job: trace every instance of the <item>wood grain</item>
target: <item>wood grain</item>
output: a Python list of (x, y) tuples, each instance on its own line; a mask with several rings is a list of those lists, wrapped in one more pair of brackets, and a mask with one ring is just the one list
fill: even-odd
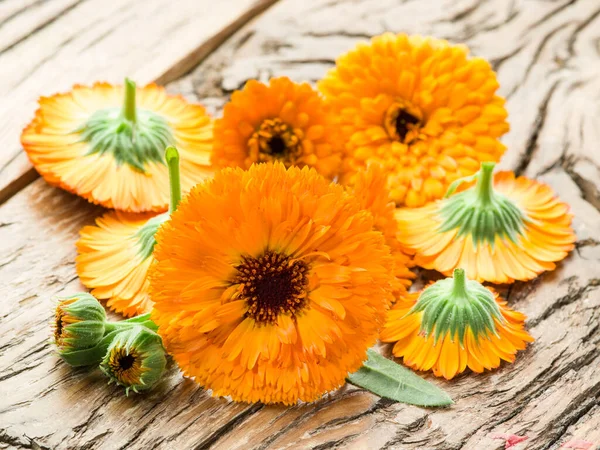
[(192, 68), (237, 29), (276, 0), (178, 0), (176, 8), (171, 0), (62, 0), (40, 1), (5, 0), (0, 6), (0, 63), (1, 71), (0, 94), (3, 98), (0, 107), (0, 204), (38, 177), (18, 143), (21, 130), (33, 116), (38, 96), (69, 90), (74, 83), (84, 84), (99, 80), (120, 83), (126, 75), (143, 84), (153, 81), (165, 83), (182, 75)]
[(555, 270), (529, 283), (518, 283), (504, 291), (513, 307), (529, 315), (528, 326), (537, 341), (517, 358), (516, 363), (484, 375), (466, 374), (451, 382), (433, 380), (451, 394), (457, 404), (448, 409), (426, 409), (393, 403), (349, 386), (313, 404), (290, 407), (233, 404), (211, 397), (188, 380), (183, 380), (174, 368), (158, 389), (145, 396), (125, 398), (117, 388), (107, 387), (98, 372), (72, 371), (53, 356), (47, 338), (53, 295), (81, 290), (73, 269), (74, 243), (80, 226), (90, 223), (100, 210), (37, 180), (0, 207), (0, 294), (2, 306), (0, 320), (0, 448), (90, 448), (167, 448), (262, 449), (302, 448), (401, 449), (458, 449), (481, 450), (505, 448), (501, 435), (513, 434), (529, 438), (512, 449), (560, 449), (569, 441), (585, 440), (600, 445), (600, 290), (600, 158), (596, 148), (600, 126), (600, 5), (594, 0), (488, 0), (412, 0), (400, 2), (396, 0), (283, 0), (241, 29), (190, 74), (170, 84), (169, 89), (200, 100), (217, 112), (232, 92), (250, 78), (266, 79), (274, 75), (288, 75), (297, 80), (318, 80), (332, 64), (336, 55), (371, 35), (390, 30), (433, 35), (467, 43), (477, 55), (490, 59), (498, 71), (502, 94), (507, 95), (512, 130), (504, 139), (509, 148), (501, 166), (547, 181), (572, 207), (578, 241), (576, 250)]

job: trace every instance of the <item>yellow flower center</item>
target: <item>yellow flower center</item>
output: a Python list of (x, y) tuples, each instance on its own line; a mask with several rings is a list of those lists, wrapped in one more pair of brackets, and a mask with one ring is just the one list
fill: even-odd
[(274, 251), (268, 250), (261, 256), (257, 258), (251, 257), (244, 257), (242, 263), (236, 267), (237, 271), (235, 283), (239, 285), (239, 292), (241, 296), (248, 304), (247, 316), (252, 318), (260, 323), (274, 323), (280, 314), (287, 314), (294, 315), (304, 307), (306, 302), (306, 290), (308, 283), (307, 275), (308, 266), (305, 262), (298, 260), (293, 260), (288, 256)]
[(135, 351), (128, 352), (126, 348), (117, 346), (112, 349), (109, 358), (108, 365), (113, 376), (121, 383), (125, 385), (136, 385), (140, 383), (141, 376), (143, 372), (140, 355)]
[(253, 133), (248, 142), (250, 153), (252, 160), (259, 162), (267, 162), (277, 160), (281, 160), (287, 165), (293, 165), (301, 154), (301, 142), (291, 126), (285, 123), (278, 117), (273, 119), (267, 119), (262, 122), (258, 130)]
[(420, 129), (423, 124), (423, 119), (421, 111), (413, 105), (403, 100), (398, 100), (390, 106), (386, 112), (384, 120), (384, 126), (389, 136), (393, 139), (409, 145), (418, 138)]
[(71, 300), (66, 300), (56, 307), (55, 313), (54, 330), (54, 336), (56, 344), (60, 346), (65, 345), (64, 339), (68, 337), (67, 326), (71, 324), (80, 321), (68, 313), (63, 308), (73, 303), (76, 299), (69, 299)]

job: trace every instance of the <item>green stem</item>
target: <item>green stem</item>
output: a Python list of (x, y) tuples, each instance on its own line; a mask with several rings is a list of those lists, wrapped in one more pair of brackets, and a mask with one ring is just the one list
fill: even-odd
[(475, 187), (479, 201), (484, 205), (489, 204), (492, 200), (494, 194), (493, 187), (493, 171), (496, 163), (490, 162), (483, 162), (477, 177), (477, 182)]
[(137, 119), (136, 106), (136, 86), (134, 82), (126, 77), (124, 85), (124, 98), (123, 111), (122, 113), (124, 118), (133, 123), (135, 123)]
[(165, 153), (165, 158), (169, 170), (170, 192), (170, 205), (169, 212), (171, 213), (175, 211), (180, 203), (181, 197), (180, 170), (179, 172), (179, 154), (177, 150), (174, 146), (167, 146)]
[(124, 330), (129, 329), (137, 325), (143, 326), (153, 331), (157, 331), (158, 327), (150, 318), (150, 313), (146, 313), (129, 319), (117, 322), (105, 322), (105, 335), (114, 331), (120, 331)]
[(453, 275), (454, 284), (453, 289), (453, 295), (457, 297), (465, 297), (467, 293), (466, 278), (465, 272), (463, 268), (458, 268), (454, 270)]

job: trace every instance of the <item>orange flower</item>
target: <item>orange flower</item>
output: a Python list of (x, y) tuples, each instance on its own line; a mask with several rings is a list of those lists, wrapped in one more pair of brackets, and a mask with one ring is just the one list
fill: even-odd
[(435, 375), (450, 379), (465, 371), (467, 367), (478, 373), (499, 367), (501, 360), (514, 363), (516, 351), (525, 349), (526, 343), (534, 341), (524, 328), (525, 315), (509, 309), (505, 301), (499, 299), (497, 294), (475, 281), (467, 281), (463, 269), (455, 269), (454, 277), (438, 281), (421, 291), (397, 302), (389, 312), (381, 336), (382, 342), (395, 342), (392, 353), (398, 357), (403, 357), (404, 364), (414, 369), (426, 371), (433, 370)]
[(346, 143), (342, 171), (342, 182), (350, 183), (357, 172), (371, 162), (381, 163), (388, 172), (392, 198), (397, 204), (415, 207), (442, 197), (447, 186), (456, 179), (477, 172), (480, 161), (498, 161), (505, 148), (497, 139), (509, 130), (503, 99), (495, 95), (498, 85), (495, 75), (488, 62), (480, 58), (469, 58), (466, 46), (454, 46), (443, 40), (398, 34), (387, 33), (373, 38), (369, 44), (361, 43), (353, 50), (338, 58), (336, 65), (318, 85), (337, 118), (342, 132), (342, 140)]
[[(85, 226), (80, 232), (80, 238), (77, 245), (76, 269), (81, 281), (87, 288), (92, 289), (92, 293), (97, 299), (106, 300), (109, 308), (127, 317), (150, 312), (154, 303), (150, 300), (148, 273), (154, 260), (152, 254), (156, 243), (155, 236), (157, 229), (170, 218), (170, 212), (159, 214), (151, 213), (137, 214), (114, 211), (105, 214), (96, 220), (96, 226)], [(173, 147), (168, 147), (165, 153), (165, 160), (168, 167), (170, 182), (170, 211), (175, 210), (181, 197), (178, 151)]]
[[(497, 283), (510, 283), (515, 280), (528, 281), (547, 270), (553, 270), (556, 262), (562, 260), (574, 248), (575, 236), (571, 226), (572, 216), (568, 213), (569, 207), (558, 199), (549, 186), (523, 177), (516, 178), (511, 172), (500, 172), (493, 176), (494, 163), (483, 163), (480, 171), (473, 177), (456, 182), (478, 180), (469, 189), (421, 208), (395, 210), (399, 228), (398, 237), (401, 244), (415, 253), (415, 264), (428, 269), (434, 269), (449, 276), (456, 267), (464, 268), (472, 279)], [(454, 190), (454, 186), (449, 191), (450, 195)]]
[(310, 401), (343, 384), (347, 374), (358, 369), (366, 358), (366, 350), (375, 343), (391, 296), (391, 258), (382, 234), (373, 230), (372, 214), (361, 209), (358, 201), (337, 184), (330, 184), (313, 169), (292, 167), (286, 170), (281, 163), (252, 165), (249, 170), (227, 169), (217, 173), (213, 180), (196, 186), (157, 233), (156, 262), (151, 275), (151, 294), (155, 304), (152, 315), (168, 351), (186, 374), (219, 396), (229, 396), (236, 401), (294, 404), (299, 400)]
[(332, 126), (334, 118), (326, 109), (322, 99), (307, 83), (296, 84), (285, 77), (273, 79), (266, 85), (254, 80), (248, 81), (242, 90), (234, 92), (229, 103), (224, 106), (223, 117), (215, 121), (214, 138), (214, 147), (212, 161), (217, 167), (241, 167), (247, 170), (253, 163), (275, 161), (282, 162), (287, 168), (293, 165), (314, 167), (317, 171), (328, 178), (332, 178), (338, 173), (341, 156), (341, 144), (335, 133), (336, 128)]
[(212, 174), (209, 164), (212, 137), (211, 120), (202, 106), (189, 104), (181, 97), (169, 96), (163, 88), (153, 84), (138, 89), (127, 79), (125, 86), (113, 86), (106, 83), (97, 83), (91, 87), (75, 86), (71, 92), (42, 98), (34, 119), (22, 132), (21, 142), (32, 163), (47, 182), (77, 194), (96, 204), (129, 212), (164, 211), (168, 208), (168, 176), (163, 154), (167, 145), (177, 143), (182, 155), (182, 186), (185, 191)]
[(92, 295), (99, 299), (105, 299), (109, 308), (127, 317), (150, 312), (152, 308), (152, 302), (149, 296), (149, 285), (147, 274), (152, 262), (153, 236), (159, 226), (167, 217), (150, 213), (144, 214), (123, 213), (112, 211), (95, 220), (97, 225), (84, 227), (80, 233), (81, 237), (77, 243), (77, 250), (79, 254), (76, 259), (76, 268), (82, 284), (91, 289)]
[(407, 291), (416, 275), (409, 269), (415, 265), (410, 256), (404, 252), (396, 236), (398, 231), (397, 221), (394, 216), (395, 206), (394, 202), (390, 200), (389, 191), (387, 187), (387, 176), (380, 165), (372, 165), (366, 170), (360, 171), (356, 176), (354, 186), (348, 189), (359, 201), (362, 209), (370, 211), (374, 218), (374, 229), (383, 233), (386, 243), (390, 247), (394, 263), (393, 273), (397, 279), (394, 288), (394, 300), (407, 295)]

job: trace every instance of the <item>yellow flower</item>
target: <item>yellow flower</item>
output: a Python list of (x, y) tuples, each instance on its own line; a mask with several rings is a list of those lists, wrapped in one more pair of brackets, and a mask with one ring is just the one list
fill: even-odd
[(227, 169), (217, 173), (213, 180), (196, 186), (158, 232), (151, 279), (151, 294), (155, 304), (152, 314), (167, 349), (184, 372), (218, 396), (229, 396), (236, 401), (294, 404), (299, 400), (311, 401), (343, 384), (347, 374), (358, 369), (366, 358), (366, 350), (375, 343), (391, 296), (391, 258), (382, 234), (373, 230), (373, 218), (342, 186), (330, 184), (313, 169), (285, 168), (281, 163), (252, 165), (249, 170)]
[(359, 200), (361, 208), (370, 211), (374, 219), (374, 230), (382, 232), (389, 247), (394, 261), (393, 270), (396, 280), (394, 287), (394, 300), (407, 295), (407, 291), (416, 275), (410, 269), (414, 264), (411, 257), (403, 250), (397, 238), (398, 225), (394, 216), (395, 206), (394, 202), (390, 200), (389, 191), (387, 187), (387, 177), (381, 166), (374, 164), (367, 169), (359, 172), (355, 178), (353, 186), (347, 190)]
[(503, 99), (495, 94), (498, 86), (495, 75), (488, 62), (480, 58), (469, 58), (467, 47), (454, 46), (443, 40), (400, 34), (387, 33), (373, 38), (369, 44), (361, 43), (353, 50), (338, 58), (336, 65), (318, 85), (339, 121), (343, 140), (346, 144), (342, 170), (342, 182), (350, 183), (357, 172), (371, 162), (381, 163), (388, 173), (392, 199), (399, 205), (414, 207), (442, 197), (447, 186), (457, 178), (472, 174), (478, 170), (480, 161), (498, 161), (505, 148), (497, 139), (509, 130)]
[(505, 301), (499, 299), (497, 294), (475, 281), (467, 281), (463, 269), (456, 269), (453, 277), (438, 281), (419, 293), (413, 294), (398, 301), (389, 312), (381, 336), (382, 342), (394, 342), (393, 354), (398, 357), (403, 357), (404, 364), (414, 369), (426, 371), (433, 370), (435, 375), (450, 379), (465, 371), (467, 367), (478, 373), (499, 367), (501, 360), (514, 363), (516, 351), (525, 349), (526, 343), (534, 341), (524, 328), (525, 315), (509, 309)]
[(88, 87), (76, 85), (69, 93), (40, 98), (35, 118), (22, 132), (21, 142), (35, 168), (48, 182), (81, 196), (92, 202), (110, 208), (131, 212), (165, 211), (168, 206), (168, 175), (163, 156), (166, 145), (177, 144), (182, 154), (182, 188), (187, 190), (212, 174), (209, 163), (212, 139), (211, 120), (202, 106), (189, 104), (181, 96), (169, 96), (163, 88), (153, 84), (138, 89), (127, 79), (125, 87), (101, 83)]
[(314, 167), (319, 173), (332, 179), (339, 171), (342, 148), (333, 125), (334, 118), (327, 110), (320, 96), (307, 83), (297, 84), (284, 77), (271, 79), (268, 85), (252, 80), (248, 82), (242, 90), (234, 92), (229, 103), (225, 105), (222, 118), (215, 121), (212, 162), (218, 167), (241, 167), (247, 170), (253, 163), (275, 161), (283, 163), (287, 168), (293, 165)]
[[(170, 212), (159, 214), (150, 213), (142, 214), (125, 213), (113, 210), (96, 219), (96, 226), (85, 226), (80, 232), (80, 238), (76, 245), (78, 252), (76, 259), (76, 269), (81, 281), (98, 299), (107, 300), (107, 306), (113, 310), (126, 316), (131, 316), (150, 312), (153, 304), (149, 295), (148, 271), (154, 261), (152, 255), (156, 243), (155, 234), (157, 230), (170, 216)], [(179, 155), (175, 147), (168, 147), (165, 153), (165, 158), (169, 173), (170, 183), (170, 210), (175, 210), (181, 197), (179, 166)]]
[(399, 228), (398, 237), (401, 244), (415, 253), (415, 264), (448, 275), (456, 268), (463, 267), (472, 279), (497, 283), (510, 283), (515, 280), (528, 281), (547, 270), (553, 270), (556, 262), (562, 260), (574, 248), (575, 236), (571, 226), (572, 217), (566, 204), (561, 202), (547, 185), (522, 177), (515, 178), (512, 172), (500, 172), (493, 176), (494, 163), (483, 163), (481, 171), (466, 181), (477, 179), (476, 184), (459, 193), (421, 208), (395, 210)]

